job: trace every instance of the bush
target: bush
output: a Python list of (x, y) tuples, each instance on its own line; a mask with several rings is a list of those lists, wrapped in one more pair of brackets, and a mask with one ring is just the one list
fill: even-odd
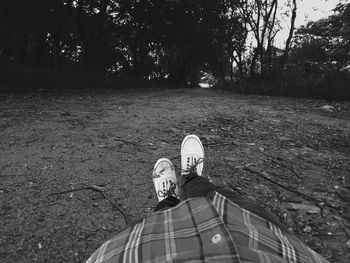
[(321, 66), (317, 64), (305, 63), (303, 64), (297, 64), (291, 65), (287, 68), (283, 78), (278, 81), (281, 83), (281, 93), (284, 94), (293, 96), (313, 98), (331, 99), (342, 100), (350, 100), (350, 71), (342, 71), (331, 65), (325, 65)]
[(118, 78), (114, 76), (108, 75), (101, 72), (87, 72), (77, 67), (77, 66), (64, 69), (58, 72), (47, 69), (43, 69), (8, 63), (0, 63), (0, 90), (33, 90), (48, 89), (53, 90), (57, 89), (61, 90), (68, 89), (102, 89), (106, 88), (119, 89), (128, 89), (151, 88), (155, 87), (155, 84), (140, 77), (132, 75), (124, 75)]
[(234, 90), (235, 92), (247, 94), (272, 95), (281, 96), (288, 96), (310, 98), (334, 100), (345, 100), (350, 101), (350, 71), (343, 70), (343, 71), (331, 65), (325, 65), (321, 66), (318, 64), (305, 63), (301, 64), (297, 64), (289, 65), (282, 76), (268, 81), (261, 78), (251, 78), (232, 83), (220, 83), (214, 87), (218, 88)]

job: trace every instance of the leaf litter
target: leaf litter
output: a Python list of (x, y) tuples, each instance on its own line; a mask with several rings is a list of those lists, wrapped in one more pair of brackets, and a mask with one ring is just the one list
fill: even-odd
[(176, 169), (180, 170), (180, 159), (179, 152), (182, 139), (186, 134), (195, 133), (201, 138), (206, 152), (205, 170), (217, 185), (221, 185), (250, 197), (284, 221), (293, 233), (332, 262), (350, 262), (350, 181), (350, 110), (349, 103), (338, 102), (336, 108), (322, 108), (321, 102), (304, 100), (254, 96), (237, 96), (231, 93), (200, 90), (184, 90), (152, 91), (146, 95), (141, 92), (103, 90), (90, 92), (65, 92), (59, 95), (60, 107), (56, 106), (56, 100), (47, 101), (45, 96), (33, 93), (32, 100), (22, 98), (16, 94), (10, 95), (16, 98), (15, 102), (7, 103), (6, 95), (1, 97), (2, 105), (8, 105), (2, 120), (0, 134), (1, 216), (1, 225), (5, 227), (1, 240), (1, 258), (7, 262), (69, 262), (86, 260), (94, 250), (128, 223), (152, 213), (156, 203), (151, 177), (153, 166), (158, 158), (167, 157), (172, 160)]

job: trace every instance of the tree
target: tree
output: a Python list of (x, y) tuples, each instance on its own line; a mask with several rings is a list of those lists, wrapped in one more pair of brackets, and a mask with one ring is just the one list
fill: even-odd
[[(280, 6), (280, 1), (276, 0), (241, 0), (239, 9), (246, 27), (254, 40), (251, 46), (246, 42), (247, 52), (250, 52), (250, 59), (246, 59), (249, 65), (249, 76), (253, 78), (258, 77), (265, 79), (273, 77), (274, 72), (283, 67), (289, 52), (291, 43), (293, 37), (297, 6), (296, 0), (288, 0), (285, 4), (285, 6)], [(276, 34), (281, 30), (281, 20), (290, 16), (290, 31), (284, 49), (282, 50), (274, 46)]]
[(349, 33), (350, 25), (349, 16), (350, 4), (340, 4), (334, 10), (334, 14), (326, 18), (311, 22), (304, 26), (296, 30), (288, 61), (285, 66), (285, 73), (282, 77), (284, 89), (289, 90), (291, 94), (296, 94), (300, 96), (306, 96), (331, 99), (348, 99), (350, 95), (348, 84), (350, 80), (349, 67), (350, 69), (350, 56)]
[(326, 18), (311, 22), (297, 30), (297, 37), (295, 43), (295, 53), (298, 54), (300, 59), (312, 61), (316, 63), (336, 63), (340, 69), (350, 65), (350, 4), (345, 4), (339, 3), (334, 10), (334, 14)]
[[(271, 44), (275, 35), (277, 31), (275, 27), (276, 23), (276, 16), (278, 0), (245, 0), (241, 2), (241, 6), (240, 11), (244, 17), (246, 22), (249, 29), (253, 34), (256, 42), (256, 46), (253, 50), (252, 57), (250, 65), (250, 74), (253, 78), (257, 73), (263, 75), (266, 71), (265, 65), (266, 61), (266, 49), (271, 48)], [(257, 61), (259, 58), (259, 63), (257, 68)]]
[(244, 17), (237, 11), (240, 6), (238, 1), (234, 0), (223, 0), (223, 6), (222, 13), (220, 21), (220, 28), (221, 36), (225, 45), (224, 49), (225, 49), (228, 55), (229, 59), (229, 73), (231, 81), (233, 81), (233, 66), (235, 62), (238, 68), (239, 77), (244, 78), (246, 71), (246, 67), (244, 63), (244, 56), (246, 49), (246, 44), (248, 32), (248, 28), (244, 22)]
[(67, 66), (74, 65), (81, 67), (87, 71), (95, 71), (121, 74), (130, 73), (145, 78), (194, 85), (198, 84), (201, 70), (205, 69), (220, 77), (232, 74), (232, 62), (236, 61), (242, 74), (246, 71), (243, 63), (247, 30), (242, 17), (237, 11), (239, 0), (132, 0), (128, 1), (116, 0), (37, 0), (29, 2), (4, 0), (0, 4), (1, 20), (0, 55), (3, 60), (11, 60), (18, 64), (41, 68), (58, 70)]
[(292, 39), (295, 28), (295, 21), (296, 17), (297, 5), (296, 0), (293, 0), (292, 4), (292, 8), (291, 13), (292, 13), (291, 18), (290, 28), (288, 37), (286, 43), (285, 47), (281, 60), (280, 67), (280, 71), (282, 71), (287, 61), (287, 59), (290, 49)]

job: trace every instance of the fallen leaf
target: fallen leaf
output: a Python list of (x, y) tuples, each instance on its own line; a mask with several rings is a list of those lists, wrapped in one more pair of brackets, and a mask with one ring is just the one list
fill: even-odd
[(316, 214), (320, 213), (320, 208), (315, 206), (306, 204), (298, 203), (293, 203), (287, 202), (283, 204), (284, 208), (290, 211), (299, 211), (303, 213), (312, 214)]
[(59, 115), (64, 116), (71, 116), (71, 113), (68, 111), (62, 113)]
[(303, 232), (308, 233), (309, 233), (313, 230), (312, 229), (310, 226), (306, 226), (303, 230)]
[(331, 112), (335, 110), (336, 109), (332, 106), (328, 105), (324, 105), (324, 106), (317, 108), (320, 109), (321, 109), (325, 111)]

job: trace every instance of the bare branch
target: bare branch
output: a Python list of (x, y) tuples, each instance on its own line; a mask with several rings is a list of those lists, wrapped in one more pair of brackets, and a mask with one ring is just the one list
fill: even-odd
[(57, 195), (79, 191), (86, 190), (91, 190), (97, 192), (111, 204), (113, 208), (114, 208), (120, 212), (123, 215), (126, 225), (129, 223), (129, 216), (121, 209), (119, 204), (117, 204), (110, 199), (104, 192), (102, 188), (100, 186), (92, 185), (94, 186), (89, 186), (77, 188), (69, 190), (67, 190), (55, 193), (51, 193), (50, 195)]

